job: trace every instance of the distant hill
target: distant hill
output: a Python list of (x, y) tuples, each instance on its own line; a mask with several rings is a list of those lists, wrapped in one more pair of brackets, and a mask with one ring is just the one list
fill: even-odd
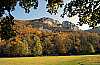
[(100, 26), (98, 27), (97, 27), (94, 29), (84, 30), (90, 32), (95, 32), (100, 33)]
[(22, 21), (24, 25), (25, 24), (28, 24), (26, 25), (31, 24), (33, 28), (37, 28), (44, 31), (55, 32), (68, 31), (76, 31), (80, 29), (74, 24), (68, 21), (64, 21), (61, 23), (57, 20), (55, 20), (51, 18), (49, 18), (43, 17), (43, 18), (31, 20), (17, 20), (15, 21), (20, 22)]

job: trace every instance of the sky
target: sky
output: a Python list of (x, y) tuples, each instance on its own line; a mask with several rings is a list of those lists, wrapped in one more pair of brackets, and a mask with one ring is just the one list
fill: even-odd
[[(31, 8), (30, 13), (29, 14), (25, 13), (24, 9), (18, 6), (18, 4), (17, 4), (15, 9), (12, 13), (12, 15), (16, 18), (14, 19), (23, 20), (29, 20), (38, 19), (43, 17), (47, 17), (57, 20), (61, 22), (65, 21), (69, 21), (75, 24), (77, 24), (77, 23), (79, 20), (77, 16), (77, 15), (73, 17), (69, 18), (66, 16), (63, 18), (60, 17), (60, 16), (63, 12), (63, 8), (59, 8), (58, 13), (59, 14), (53, 15), (55, 14), (51, 15), (51, 14), (47, 12), (46, 5), (47, 2), (44, 0), (37, 0), (39, 1), (38, 8), (36, 9)], [(89, 29), (89, 26), (84, 24), (83, 26), (79, 26), (80, 29), (85, 30)], [(70, 0), (64, 0), (64, 4), (70, 2)]]

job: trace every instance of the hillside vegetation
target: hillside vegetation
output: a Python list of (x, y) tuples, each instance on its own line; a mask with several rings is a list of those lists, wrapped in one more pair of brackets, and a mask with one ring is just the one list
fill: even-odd
[(34, 28), (31, 26), (33, 25), (28, 22), (25, 23), (21, 21), (17, 21), (13, 27), (14, 31), (15, 29), (16, 36), (12, 38), (11, 38), (8, 40), (0, 40), (0, 56), (49, 56), (47, 55), (51, 56), (66, 55), (72, 55), (89, 54), (100, 54), (100, 34), (96, 33), (92, 33), (80, 31), (75, 31), (71, 32), (73, 31), (63, 32), (56, 32), (56, 33), (39, 30), (38, 28)]

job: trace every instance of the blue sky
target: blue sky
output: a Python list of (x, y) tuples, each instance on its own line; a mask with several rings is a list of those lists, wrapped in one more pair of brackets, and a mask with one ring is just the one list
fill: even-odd
[[(63, 8), (59, 8), (58, 13), (57, 15), (52, 15), (49, 13), (45, 11), (47, 11), (46, 6), (46, 1), (44, 0), (37, 0), (39, 1), (39, 5), (37, 9), (35, 9), (31, 8), (31, 10), (29, 14), (25, 13), (23, 8), (19, 7), (17, 3), (17, 5), (15, 9), (16, 10), (12, 12), (12, 14), (15, 18), (16, 19), (24, 20), (22, 19), (26, 20), (24, 19), (31, 19), (31, 20), (39, 18), (46, 17), (52, 18), (56, 20), (59, 20), (60, 22), (68, 20), (69, 21), (76, 24), (78, 21), (78, 17), (76, 16), (69, 18), (65, 16), (66, 17), (62, 18), (60, 16), (63, 12)], [(79, 28), (85, 30), (89, 28), (87, 25), (82, 25), (84, 26), (79, 26)], [(70, 2), (70, 0), (64, 0), (64, 4)]]

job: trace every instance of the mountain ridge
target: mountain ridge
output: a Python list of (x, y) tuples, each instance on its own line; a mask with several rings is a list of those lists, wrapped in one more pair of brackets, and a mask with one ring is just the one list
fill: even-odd
[(100, 33), (100, 26), (98, 27), (97, 27), (94, 29), (84, 30), (88, 32), (93, 32)]

